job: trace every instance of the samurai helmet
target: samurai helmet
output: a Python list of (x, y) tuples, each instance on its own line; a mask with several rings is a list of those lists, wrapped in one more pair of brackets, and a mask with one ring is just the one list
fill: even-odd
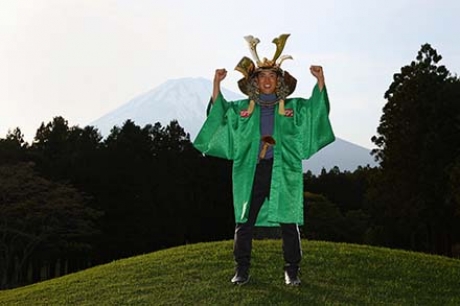
[[(248, 96), (254, 108), (254, 101), (259, 102), (259, 94), (255, 78), (260, 71), (265, 70), (275, 71), (278, 75), (278, 85), (276, 91), (278, 101), (282, 102), (284, 110), (284, 99), (295, 91), (297, 80), (286, 71), (281, 70), (281, 66), (282, 62), (287, 59), (294, 59), (289, 55), (280, 56), (283, 50), (286, 42), (290, 34), (282, 34), (271, 42), (276, 45), (276, 50), (272, 59), (270, 60), (264, 57), (262, 60), (258, 56), (256, 48), (260, 40), (251, 35), (243, 37), (249, 43), (250, 52), (254, 60), (254, 61), (247, 57), (246, 56), (242, 58), (234, 69), (242, 73), (244, 77), (238, 81), (239, 88), (244, 94)], [(252, 111), (250, 105), (250, 114)]]

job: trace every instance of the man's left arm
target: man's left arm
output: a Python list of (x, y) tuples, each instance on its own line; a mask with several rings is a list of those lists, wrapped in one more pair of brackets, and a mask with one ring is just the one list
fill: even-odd
[(321, 66), (311, 66), (310, 71), (317, 80), (317, 84), (314, 87), (312, 95), (301, 108), (302, 123), (301, 126), (303, 138), (302, 139), (302, 154), (304, 159), (307, 159), (324, 147), (335, 140), (335, 138), (329, 119), (329, 100), (325, 83), (323, 70)]
[(312, 65), (311, 67), (310, 65), (310, 71), (312, 74), (317, 80), (318, 89), (321, 91), (322, 91), (325, 85), (325, 81), (324, 77), (323, 68), (320, 66), (316, 65)]

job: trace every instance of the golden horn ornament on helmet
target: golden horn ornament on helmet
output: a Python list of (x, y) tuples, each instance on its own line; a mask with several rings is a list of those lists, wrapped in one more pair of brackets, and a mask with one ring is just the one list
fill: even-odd
[(235, 68), (235, 69), (243, 74), (245, 78), (249, 78), (253, 73), (255, 69), (255, 65), (253, 61), (249, 58), (247, 57), (243, 57), (240, 61)]
[[(274, 64), (281, 54), (285, 46), (287, 39), (290, 35), (291, 34), (282, 34), (278, 37), (273, 39), (272, 44), (273, 42), (276, 46), (276, 51), (272, 60), (272, 61)], [(286, 60), (286, 56), (284, 56), (285, 58)]]
[(250, 52), (253, 58), (256, 62), (259, 67), (261, 62), (256, 50), (257, 44), (260, 43), (260, 40), (251, 35), (249, 35), (244, 37), (247, 42), (248, 42), (250, 50)]
[(284, 55), (282, 56), (277, 60), (276, 64), (279, 68), (280, 67), (283, 61), (287, 59), (291, 59), (292, 61), (293, 57), (289, 55)]

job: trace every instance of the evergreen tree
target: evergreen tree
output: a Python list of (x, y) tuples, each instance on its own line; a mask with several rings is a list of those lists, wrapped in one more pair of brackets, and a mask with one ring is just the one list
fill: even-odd
[(305, 214), (305, 221), (304, 230), (305, 236), (309, 239), (333, 241), (344, 241), (343, 229), (344, 223), (344, 218), (337, 206), (322, 195), (315, 194), (305, 191), (304, 196), (306, 203), (304, 208)]
[(34, 171), (32, 163), (20, 163), (13, 165), (0, 165), (0, 288), (8, 287), (29, 282), (27, 275), (29, 266), (33, 263), (34, 281), (40, 280), (40, 271), (43, 267), (59, 260), (63, 263), (70, 263), (73, 258), (85, 263), (80, 269), (88, 266), (91, 248), (90, 239), (96, 233), (94, 222), (99, 216), (98, 212), (85, 206), (86, 199), (83, 195), (70, 185), (50, 181), (40, 176)]
[(460, 237), (451, 237), (460, 220), (454, 214), (454, 204), (451, 200), (448, 171), (459, 153), (460, 145), (458, 118), (460, 111), (460, 81), (447, 70), (445, 66), (439, 64), (442, 57), (428, 44), (424, 44), (418, 53), (416, 60), (401, 68), (401, 72), (394, 75), (394, 79), (385, 95), (387, 100), (377, 131), (378, 135), (371, 138), (378, 148), (372, 151), (380, 163), (382, 170), (374, 186), (372, 199), (376, 215), (380, 218), (377, 226), (383, 243), (387, 245), (450, 255), (453, 241)]
[(0, 164), (11, 164), (27, 160), (27, 154), (28, 144), (24, 140), (24, 136), (19, 128), (15, 128), (13, 131), (9, 131), (5, 139), (0, 139)]

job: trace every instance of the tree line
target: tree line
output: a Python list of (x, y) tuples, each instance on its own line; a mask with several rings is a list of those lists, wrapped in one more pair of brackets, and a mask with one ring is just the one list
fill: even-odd
[(202, 156), (193, 148), (188, 135), (175, 120), (165, 127), (158, 123), (141, 128), (128, 120), (120, 128), (114, 127), (105, 141), (94, 127), (70, 127), (64, 118), (56, 117), (50, 123), (41, 125), (31, 145), (25, 143), (19, 128), (9, 133), (6, 138), (0, 140), (0, 268), (3, 286), (32, 282), (118, 259), (187, 243), (227, 239), (232, 236), (232, 212), (230, 174), (230, 164), (225, 161)]
[[(188, 243), (232, 239), (234, 224), (231, 185), (231, 162), (202, 155), (193, 148), (190, 137), (177, 121), (171, 121), (166, 127), (158, 123), (141, 127), (129, 120), (120, 127), (114, 127), (105, 140), (96, 128), (72, 126), (62, 117), (55, 117), (52, 121), (39, 127), (31, 144), (25, 142), (19, 128), (9, 132), (0, 142), (0, 288), (14, 287), (62, 275), (114, 260)], [(460, 80), (438, 63), (442, 57), (427, 43), (421, 49), (413, 62), (394, 75), (394, 80), (385, 96), (387, 100), (376, 136), (372, 139), (377, 147), (373, 152), (380, 164), (378, 168), (360, 167), (352, 172), (342, 171), (337, 167), (314, 176), (310, 171), (304, 174), (305, 224), (300, 231), (304, 238), (385, 246), (459, 257), (460, 233)]]

